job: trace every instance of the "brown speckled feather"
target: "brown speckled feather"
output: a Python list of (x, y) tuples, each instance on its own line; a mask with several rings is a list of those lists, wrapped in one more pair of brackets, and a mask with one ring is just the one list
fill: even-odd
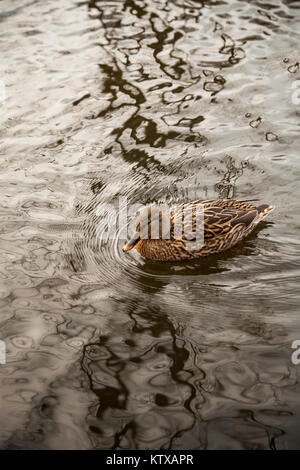
[[(170, 239), (141, 239), (136, 246), (140, 254), (146, 258), (163, 261), (184, 260), (205, 256), (223, 251), (231, 247), (244, 238), (252, 231), (256, 224), (272, 211), (274, 207), (266, 205), (256, 206), (249, 201), (217, 200), (198, 200), (194, 201), (189, 201), (172, 208), (169, 212), (171, 226)], [(187, 248), (187, 241), (192, 240), (196, 227), (196, 210), (204, 209), (204, 243), (191, 250)], [(184, 211), (188, 211), (190, 208), (192, 215), (191, 220), (185, 221), (182, 236), (178, 236), (178, 233), (174, 234), (174, 225), (182, 223)]]

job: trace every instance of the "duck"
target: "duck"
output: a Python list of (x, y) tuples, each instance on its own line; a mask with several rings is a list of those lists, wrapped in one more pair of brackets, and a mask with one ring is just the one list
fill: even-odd
[(136, 220), (136, 231), (123, 247), (125, 253), (135, 248), (144, 259), (160, 261), (184, 261), (219, 253), (232, 247), (249, 235), (261, 220), (273, 211), (275, 206), (265, 204), (255, 205), (253, 200), (231, 200), (200, 200), (188, 201), (173, 207), (168, 210), (155, 205), (147, 207), (140, 212)]

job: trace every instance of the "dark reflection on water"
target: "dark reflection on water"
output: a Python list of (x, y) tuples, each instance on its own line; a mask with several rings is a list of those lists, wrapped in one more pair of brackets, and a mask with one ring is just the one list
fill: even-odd
[[(253, 347), (243, 348), (228, 344), (208, 345), (204, 340), (195, 342), (190, 331), (181, 323), (173, 322), (161, 311), (152, 311), (139, 304), (128, 316), (131, 320), (121, 336), (101, 337), (99, 341), (85, 347), (82, 365), (89, 378), (91, 388), (100, 401), (89, 419), (90, 429), (93, 433), (95, 445), (106, 448), (193, 448), (206, 448), (211, 439), (211, 446), (232, 446), (238, 434), (244, 448), (276, 448), (277, 439), (285, 432), (279, 426), (281, 415), (285, 420), (292, 414), (283, 408), (273, 408), (276, 403), (276, 389), (258, 377), (246, 358)], [(257, 357), (268, 365), (268, 348)], [(265, 401), (268, 405), (256, 413), (253, 408)], [(263, 337), (263, 325), (252, 325), (253, 329), (260, 329)], [(222, 431), (226, 436), (219, 436), (219, 444), (214, 444), (215, 440)], [(288, 374), (287, 383), (292, 383), (293, 379)], [(232, 402), (239, 403), (234, 412)]]
[[(299, 303), (299, 93), (299, 7), (296, 0), (238, 1), (155, 0), (30, 2), (22, 0), (16, 4), (3, 0), (0, 7), (1, 39), (0, 79), (6, 85), (6, 99), (1, 108), (0, 150), (2, 158), (1, 197), (0, 339), (7, 341), (7, 365), (0, 365), (0, 446), (4, 449), (92, 448), (107, 449), (267, 449), (300, 448), (299, 367), (291, 363), (292, 341), (300, 338)], [(109, 203), (118, 208), (119, 196), (126, 196), (129, 204), (174, 203), (197, 198), (253, 198), (276, 205), (276, 211), (239, 246), (220, 255), (187, 263), (156, 263), (143, 260), (136, 252), (122, 253), (123, 235), (119, 226), (116, 238), (105, 239), (106, 223), (98, 209)]]

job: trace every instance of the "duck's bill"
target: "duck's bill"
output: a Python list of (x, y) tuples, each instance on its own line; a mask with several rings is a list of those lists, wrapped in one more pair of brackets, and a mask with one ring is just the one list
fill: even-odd
[(135, 233), (131, 239), (124, 245), (123, 250), (125, 252), (129, 251), (133, 248), (134, 248), (136, 244), (140, 241), (140, 235), (137, 233)]

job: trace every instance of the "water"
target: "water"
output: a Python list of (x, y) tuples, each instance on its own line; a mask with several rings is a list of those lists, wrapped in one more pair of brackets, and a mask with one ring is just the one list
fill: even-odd
[[(6, 365), (0, 365), (0, 445), (2, 449), (113, 449), (299, 449), (300, 420), (299, 381), (300, 366), (291, 362), (291, 343), (300, 338), (299, 294), (299, 151), (300, 9), (297, 0), (240, 1), (144, 0), (77, 2), (73, 0), (50, 1), (6, 0), (0, 1), (0, 78), (5, 86), (6, 98), (1, 104), (0, 150), (1, 154), (1, 339), (6, 342)], [(127, 197), (129, 204), (176, 203), (192, 198), (256, 198), (277, 208), (238, 249), (192, 263), (162, 264), (146, 262), (134, 251), (122, 254), (123, 234), (106, 241), (100, 238), (106, 226), (97, 209), (108, 203), (117, 205), (120, 196)]]

